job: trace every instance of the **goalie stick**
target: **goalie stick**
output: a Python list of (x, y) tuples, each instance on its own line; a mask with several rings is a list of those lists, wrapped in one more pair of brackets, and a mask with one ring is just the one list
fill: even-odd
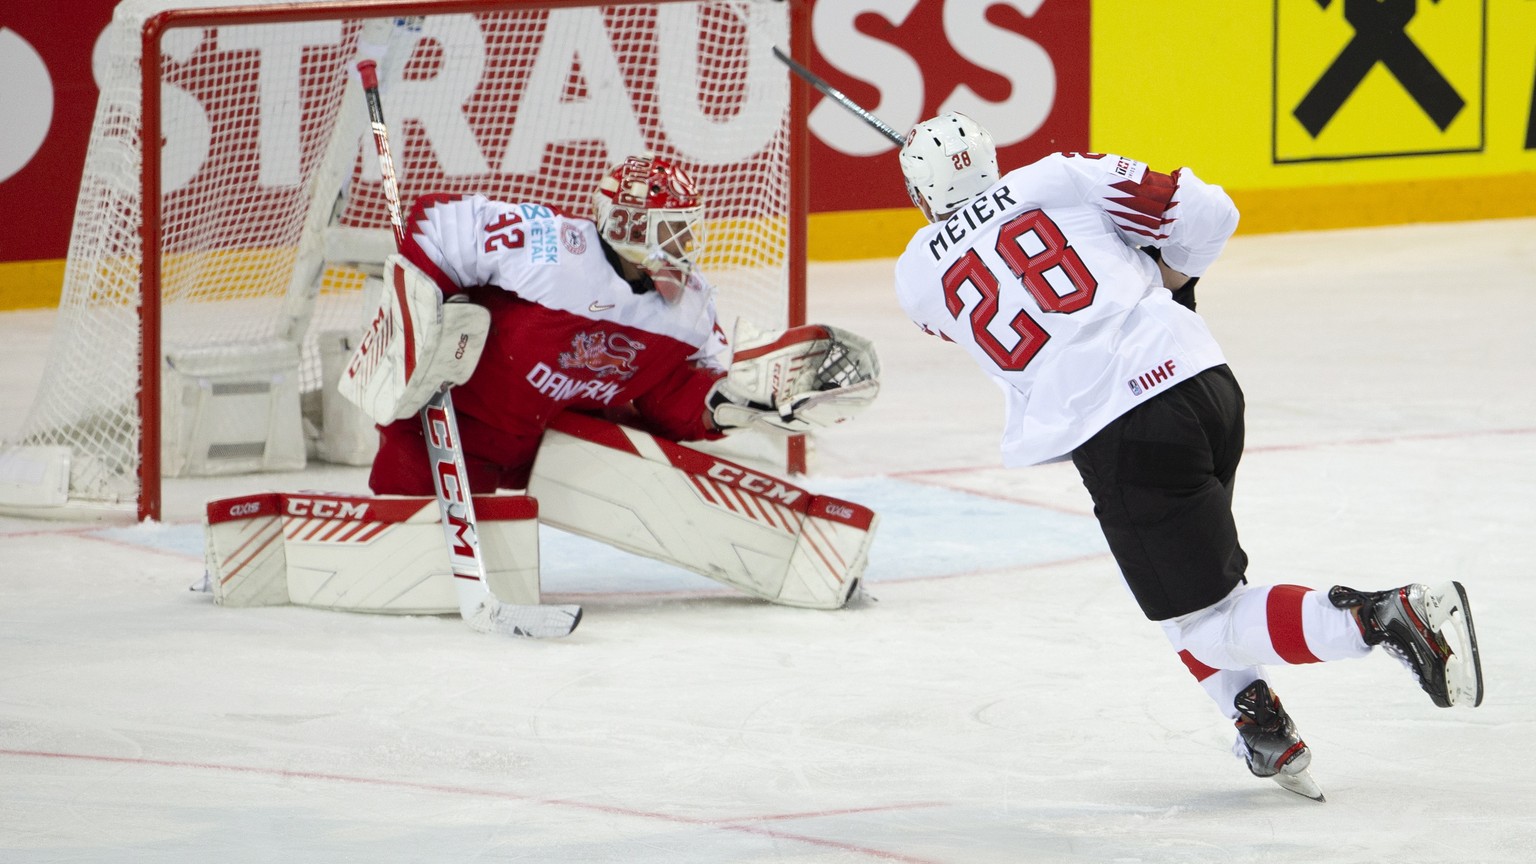
[(904, 143), (904, 136), (804, 66), (790, 57), (775, 45), (772, 50), (775, 57), (783, 63), (793, 72), (823, 94), (851, 112), (899, 146)]
[[(421, 415), (452, 573), (457, 584), (461, 617), (475, 630), (516, 636), (555, 637), (568, 635), (580, 623), (582, 608), (574, 605), (515, 605), (501, 602), (489, 592), (465, 463), (449, 389), (445, 387), (436, 392), (421, 411)], [(398, 251), (404, 252), (406, 239), (398, 186), (384, 120), (375, 60), (362, 60), (357, 65), (370, 117), (370, 123), (380, 165), (381, 180)]]

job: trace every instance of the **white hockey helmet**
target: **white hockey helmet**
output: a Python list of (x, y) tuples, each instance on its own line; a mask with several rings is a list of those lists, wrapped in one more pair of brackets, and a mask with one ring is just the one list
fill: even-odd
[(913, 127), (899, 153), (900, 162), (911, 200), (931, 222), (943, 221), (977, 195), (983, 192), (1000, 178), (994, 140), (984, 128), (966, 116), (957, 112), (946, 112)]
[(703, 202), (692, 179), (681, 167), (663, 157), (647, 154), (629, 157), (606, 173), (593, 193), (594, 220), (601, 238), (617, 253), (650, 275), (658, 293), (671, 303), (678, 300), (694, 266), (691, 256), (703, 248)]

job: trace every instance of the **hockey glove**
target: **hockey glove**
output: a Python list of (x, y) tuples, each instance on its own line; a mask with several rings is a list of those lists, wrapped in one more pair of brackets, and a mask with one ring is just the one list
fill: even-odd
[(778, 332), (761, 332), (739, 320), (736, 327), (733, 361), (726, 375), (709, 392), (708, 403), (715, 424), (726, 431), (755, 427), (790, 433), (805, 433), (819, 427), (827, 427), (848, 421), (870, 405), (879, 391), (879, 361), (871, 342), (846, 330), (826, 325), (805, 325)]

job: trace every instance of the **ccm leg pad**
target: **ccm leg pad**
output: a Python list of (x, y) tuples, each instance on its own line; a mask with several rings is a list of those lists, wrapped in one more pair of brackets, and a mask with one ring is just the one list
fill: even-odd
[(670, 563), (775, 603), (818, 609), (842, 608), (862, 576), (879, 516), (856, 502), (816, 494), (761, 472), (637, 430), (582, 414), (560, 414), (545, 432), (527, 491), (539, 500), (542, 523), (641, 555)]
[[(210, 587), (217, 603), (229, 606), (300, 605), (344, 611), (410, 614), (446, 614), (460, 611), (436, 498), (397, 496), (360, 497), (322, 494), (273, 492), (209, 501), (205, 516), (205, 555)], [(539, 604), (538, 503), (522, 495), (475, 496), (474, 502), (491, 592), (509, 604)]]

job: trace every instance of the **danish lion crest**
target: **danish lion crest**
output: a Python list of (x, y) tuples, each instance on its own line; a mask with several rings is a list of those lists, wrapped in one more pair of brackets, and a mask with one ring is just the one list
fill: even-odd
[(562, 369), (584, 369), (594, 373), (599, 379), (613, 375), (626, 380), (635, 373), (634, 360), (645, 345), (618, 333), (583, 333), (576, 334), (572, 342), (572, 351), (559, 354), (558, 362)]

